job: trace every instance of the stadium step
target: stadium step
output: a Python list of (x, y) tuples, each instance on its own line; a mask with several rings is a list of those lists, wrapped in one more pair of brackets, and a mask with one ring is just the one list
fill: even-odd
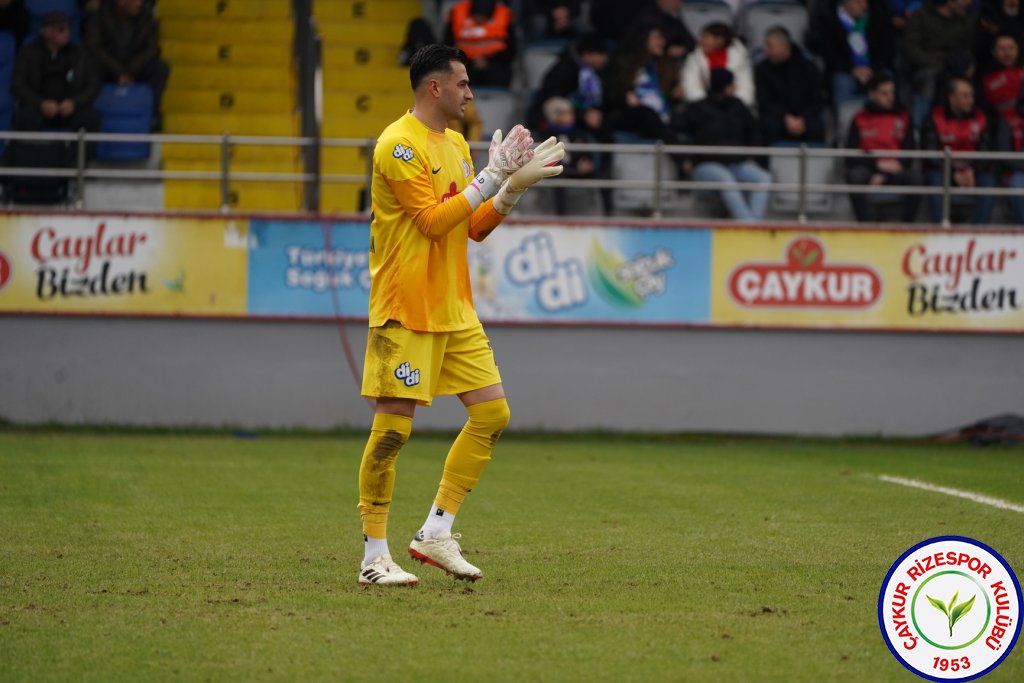
[[(231, 209), (242, 211), (264, 211), (297, 212), (301, 210), (303, 205), (303, 188), (301, 183), (281, 182), (231, 181), (229, 185), (231, 199), (229, 205)], [(219, 182), (184, 180), (167, 180), (164, 187), (165, 207), (171, 209), (206, 210), (215, 210), (221, 208), (221, 191)]]
[(331, 114), (325, 117), (322, 130), (323, 137), (334, 138), (374, 138), (380, 134), (382, 130), (396, 119), (397, 115), (384, 114), (372, 115), (365, 114), (347, 115)]
[(270, 67), (256, 66), (230, 66), (188, 64), (175, 66), (174, 75), (168, 85), (168, 91), (199, 89), (222, 89), (229, 90), (244, 84), (247, 90), (265, 89), (275, 90), (295, 88), (294, 80), (290, 66), (284, 65)]
[(366, 147), (324, 147), (321, 152), (321, 166), (323, 174), (360, 174), (365, 176), (368, 171), (368, 155), (372, 155), (372, 151), (368, 151)]
[[(296, 154), (289, 159), (250, 158), (244, 160), (232, 159), (229, 172), (290, 173), (304, 173), (302, 161)], [(165, 161), (164, 166), (167, 171), (220, 171), (219, 161), (211, 161), (199, 159), (174, 159)]]
[(358, 184), (324, 183), (321, 190), (321, 212), (326, 214), (339, 213), (354, 213), (359, 211), (363, 185)]
[(166, 112), (165, 123), (167, 129), (179, 133), (203, 135), (219, 135), (227, 132), (233, 135), (290, 137), (299, 135), (298, 118), (291, 114), (262, 114), (208, 113), (204, 114), (171, 112)]
[(292, 45), (294, 36), (293, 23), (289, 20), (272, 20), (268, 21), (250, 20), (215, 20), (170, 19), (160, 21), (161, 37), (166, 40), (174, 40), (215, 43), (227, 36), (231, 37), (232, 42), (241, 42), (259, 45)]
[(207, 113), (266, 114), (291, 112), (295, 106), (295, 97), (287, 90), (259, 90), (188, 89), (168, 92), (163, 105), (166, 113), (198, 114)]
[(389, 45), (399, 47), (404, 42), (406, 29), (404, 21), (380, 22), (324, 21), (317, 24), (326, 44), (340, 44), (356, 46), (369, 45)]
[(405, 68), (397, 67), (385, 68), (343, 69), (324, 70), (324, 84), (325, 90), (344, 90), (353, 89), (376, 90), (393, 90), (397, 92), (410, 92), (408, 72)]
[(392, 45), (360, 45), (329, 43), (324, 46), (323, 62), (325, 69), (376, 67), (394, 67), (399, 65), (399, 47)]
[[(166, 168), (180, 168), (177, 164), (192, 162), (203, 164), (202, 168), (211, 169), (219, 169), (221, 161), (221, 148), (218, 144), (174, 143), (165, 142), (162, 146), (162, 157)], [(236, 164), (250, 164), (261, 163), (287, 165), (295, 162), (302, 157), (299, 148), (287, 146), (251, 145), (233, 145), (230, 150), (231, 165), (233, 169)]]
[(257, 44), (234, 41), (229, 36), (217, 41), (199, 42), (188, 40), (162, 40), (162, 55), (171, 63), (177, 65), (200, 64), (206, 65), (269, 66), (279, 66), (290, 63), (292, 56), (292, 48), (290, 43), (272, 44)]
[(423, 0), (316, 0), (314, 7), (314, 13), (318, 20), (339, 22), (344, 21), (392, 22), (404, 26), (410, 20), (421, 15), (423, 10)]
[(219, 19), (242, 20), (260, 19), (265, 20), (290, 20), (292, 0), (159, 0), (158, 11), (161, 19)]

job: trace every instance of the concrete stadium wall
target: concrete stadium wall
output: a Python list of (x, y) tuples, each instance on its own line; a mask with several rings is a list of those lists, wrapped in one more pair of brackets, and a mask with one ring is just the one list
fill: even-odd
[[(1024, 413), (1024, 341), (1019, 336), (765, 331), (488, 327), (509, 396), (515, 429), (766, 433), (770, 434), (922, 436), (1006, 412)], [(334, 428), (368, 426), (372, 415), (345, 363), (337, 325), (324, 323), (51, 317), (0, 317), (0, 418), (17, 423), (107, 423), (131, 425)], [(456, 429), (465, 417), (456, 398), (444, 398), (417, 413), (417, 428)], [(361, 365), (365, 326), (345, 325)]]

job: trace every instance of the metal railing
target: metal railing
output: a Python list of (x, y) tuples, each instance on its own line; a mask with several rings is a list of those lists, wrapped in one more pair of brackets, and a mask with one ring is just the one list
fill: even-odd
[[(316, 194), (316, 201), (306, 203), (307, 211), (316, 212), (324, 185), (348, 184), (369, 188), (372, 177), (373, 139), (320, 139), (316, 137), (266, 137), (262, 136), (135, 134), (0, 131), (0, 140), (62, 141), (74, 147), (74, 166), (41, 168), (0, 166), (0, 177), (63, 177), (76, 181), (70, 205), (81, 210), (84, 206), (84, 187), (89, 180), (199, 180), (219, 183), (222, 212), (231, 210), (231, 181), (301, 183)], [(813, 147), (712, 147), (687, 145), (574, 143), (566, 146), (569, 153), (588, 152), (652, 156), (651, 174), (644, 179), (602, 178), (581, 179), (553, 178), (543, 181), (546, 188), (632, 189), (651, 192), (652, 213), (655, 218), (664, 216), (663, 196), (666, 191), (718, 191), (732, 189), (796, 193), (796, 220), (806, 223), (810, 193), (893, 195), (941, 195), (943, 208), (942, 225), (949, 226), (953, 198), (960, 196), (1024, 196), (1022, 189), (997, 187), (961, 188), (952, 183), (952, 168), (958, 160), (1024, 163), (1024, 154), (1002, 152), (906, 151), (885, 151), (885, 157), (911, 161), (941, 161), (943, 186), (915, 185), (858, 185), (807, 177), (810, 159), (867, 158), (867, 154), (858, 150)], [(671, 179), (664, 176), (665, 159), (731, 155), (742, 158), (796, 158), (798, 169), (797, 182), (727, 183)], [(160, 168), (140, 168), (140, 164), (91, 166), (89, 150), (94, 143), (159, 143), (163, 150), (177, 144), (206, 145), (219, 149), (219, 162), (217, 170), (168, 170)], [(240, 171), (231, 168), (235, 149), (246, 146), (295, 148), (304, 158), (312, 156), (318, 163), (305, 165), (303, 173)], [(367, 162), (361, 173), (322, 173), (319, 164), (324, 148), (360, 148)], [(478, 158), (486, 152), (487, 143), (475, 142), (469, 146)]]

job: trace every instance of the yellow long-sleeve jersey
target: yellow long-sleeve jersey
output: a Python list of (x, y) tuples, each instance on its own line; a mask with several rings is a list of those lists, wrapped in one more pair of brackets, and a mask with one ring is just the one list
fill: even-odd
[(473, 304), (467, 260), (467, 238), (482, 239), (504, 219), (488, 200), (473, 212), (469, 201), (460, 194), (474, 176), (469, 147), (462, 135), (449, 129), (441, 133), (426, 126), (409, 112), (385, 129), (377, 141), (373, 160), (370, 268), (372, 279), (369, 301), (369, 327), (377, 327), (395, 319), (408, 329), (424, 332), (445, 332), (467, 329), (479, 323)]

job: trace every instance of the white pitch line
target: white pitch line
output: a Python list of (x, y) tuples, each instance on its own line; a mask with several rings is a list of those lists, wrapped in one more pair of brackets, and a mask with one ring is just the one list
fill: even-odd
[(935, 492), (966, 499), (979, 503), (1001, 509), (1024, 513), (1024, 506), (999, 499), (967, 491), (941, 486), (920, 481), (887, 475), (877, 475), (880, 480), (904, 486)]

